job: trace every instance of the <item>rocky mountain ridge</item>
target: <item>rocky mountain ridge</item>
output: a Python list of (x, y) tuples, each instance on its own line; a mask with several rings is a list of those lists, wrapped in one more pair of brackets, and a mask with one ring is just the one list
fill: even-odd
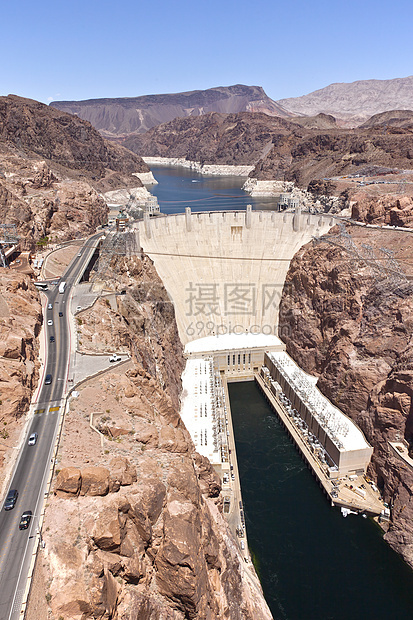
[(413, 76), (384, 80), (360, 80), (350, 83), (334, 83), (305, 95), (298, 97), (279, 99), (277, 103), (294, 114), (311, 116), (321, 113), (330, 114), (337, 118), (342, 120), (344, 125), (351, 126), (358, 126), (373, 115), (387, 111), (404, 109), (413, 110)]
[(149, 95), (137, 97), (95, 99), (83, 101), (52, 101), (50, 106), (73, 114), (88, 121), (106, 137), (126, 136), (142, 133), (155, 126), (180, 117), (196, 117), (210, 112), (233, 113), (244, 111), (259, 112), (287, 118), (293, 116), (267, 96), (262, 88), (257, 86), (237, 85), (170, 94)]
[[(248, 175), (259, 180), (275, 180), (293, 182), (300, 188), (312, 190), (313, 184), (331, 178), (352, 175), (367, 176), (412, 170), (413, 140), (411, 118), (408, 112), (396, 111), (375, 116), (363, 127), (348, 129), (338, 128), (333, 117), (321, 114), (313, 118), (282, 119), (259, 113), (218, 114), (214, 113), (195, 118), (177, 119), (153, 128), (144, 134), (123, 139), (122, 144), (141, 156), (181, 158), (206, 164), (237, 165), (254, 165), (255, 169)], [(344, 190), (331, 181), (327, 192), (337, 194)]]
[(133, 173), (150, 171), (142, 159), (120, 146), (107, 141), (87, 122), (38, 102), (12, 95), (0, 98), (0, 213), (2, 221), (16, 225), (17, 231), (24, 239), (23, 244), (29, 245), (45, 237), (61, 240), (91, 233), (106, 219), (107, 207), (100, 193), (108, 190), (127, 187), (142, 187), (142, 183)]
[(121, 143), (127, 148), (144, 156), (183, 158), (203, 164), (248, 165), (253, 164), (264, 156), (272, 146), (273, 136), (279, 134), (288, 135), (298, 128), (288, 120), (277, 117), (272, 117), (262, 113), (243, 112), (230, 114), (212, 112), (198, 117), (178, 118), (164, 124), (156, 126), (147, 132), (138, 136), (133, 136), (123, 139)]

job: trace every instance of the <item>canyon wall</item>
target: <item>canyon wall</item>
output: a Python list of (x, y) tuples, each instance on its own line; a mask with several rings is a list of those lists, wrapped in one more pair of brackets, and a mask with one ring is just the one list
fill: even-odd
[[(385, 538), (413, 567), (413, 467), (394, 450), (389, 442), (401, 442), (405, 454), (411, 453), (413, 444), (413, 350), (412, 345), (413, 305), (411, 233), (371, 230), (354, 227), (351, 231), (351, 239), (345, 239), (335, 228), (326, 237), (331, 243), (308, 244), (294, 257), (287, 275), (280, 306), (280, 335), (286, 343), (287, 350), (303, 369), (318, 377), (318, 386), (329, 399), (359, 424), (374, 449), (369, 475), (376, 481), (386, 502), (391, 505), (391, 520)], [(384, 252), (381, 248), (393, 250), (394, 255)]]
[(5, 471), (5, 467), (13, 456), (13, 448), (18, 442), (18, 436), (25, 414), (30, 404), (32, 395), (37, 385), (39, 374), (39, 334), (43, 320), (39, 294), (31, 283), (28, 277), (4, 268), (0, 268), (0, 472)]

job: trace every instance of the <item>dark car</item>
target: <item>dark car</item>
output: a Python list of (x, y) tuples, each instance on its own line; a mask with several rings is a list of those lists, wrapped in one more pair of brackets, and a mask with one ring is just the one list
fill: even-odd
[(45, 378), (45, 385), (50, 385), (52, 382), (52, 376), (51, 374), (47, 374)]
[(12, 510), (14, 507), (17, 500), (18, 495), (18, 491), (16, 490), (10, 490), (8, 493), (4, 506), (5, 510)]
[(22, 530), (27, 529), (30, 523), (32, 516), (32, 511), (25, 511), (21, 516), (20, 522), (19, 525), (19, 529)]
[(50, 336), (50, 343), (54, 343), (55, 342), (55, 338), (54, 336)]
[(59, 311), (59, 317), (63, 317), (63, 312), (61, 311)]

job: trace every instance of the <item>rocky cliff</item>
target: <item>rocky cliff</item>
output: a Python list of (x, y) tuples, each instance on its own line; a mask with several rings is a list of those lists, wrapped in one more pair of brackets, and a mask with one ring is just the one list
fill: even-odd
[(72, 170), (82, 170), (84, 174), (90, 174), (94, 180), (103, 181), (106, 176), (119, 172), (119, 178), (122, 182), (122, 175), (130, 180), (130, 175), (134, 172), (144, 172), (149, 170), (140, 158), (135, 157), (121, 148), (103, 139), (91, 124), (79, 118), (35, 101), (10, 95), (6, 97), (0, 97), (0, 140), (8, 144), (12, 144), (20, 150), (29, 155), (35, 154), (50, 162)]
[[(280, 333), (287, 346), (287, 350), (304, 369), (318, 377), (318, 386), (326, 396), (359, 424), (374, 449), (369, 473), (377, 483), (385, 499), (392, 507), (392, 519), (385, 539), (413, 566), (413, 467), (396, 454), (389, 442), (400, 441), (406, 455), (413, 445), (413, 371), (412, 343), (413, 325), (413, 306), (411, 233), (374, 231), (353, 227), (350, 241), (333, 230), (330, 236), (331, 242), (305, 246), (293, 259), (286, 280), (280, 308)], [(400, 270), (409, 278), (400, 277)]]
[(222, 87), (171, 94), (164, 94), (125, 98), (100, 99), (81, 101), (52, 101), (51, 106), (78, 116), (88, 121), (106, 137), (126, 136), (142, 133), (155, 126), (180, 117), (196, 117), (210, 112), (229, 113), (235, 113), (243, 111), (258, 112), (284, 117), (290, 117), (294, 115), (286, 111), (267, 96), (262, 88), (255, 86), (236, 85), (227, 87)]
[[(157, 620), (267, 619), (271, 618), (255, 574), (244, 561), (222, 515), (221, 484), (209, 461), (195, 452), (191, 439), (179, 416), (180, 376), (184, 363), (172, 306), (150, 260), (145, 258), (119, 261), (111, 265), (117, 280), (106, 283), (126, 290), (126, 294), (117, 296), (117, 311), (102, 300), (78, 316), (79, 343), (85, 355), (95, 352), (102, 338), (112, 350), (128, 349), (131, 353), (132, 361), (80, 386), (78, 397), (72, 399), (65, 420), (54, 486), (54, 495), (49, 501), (43, 531), (45, 546), (38, 563), (27, 618), (39, 620), (50, 618), (99, 618)], [(89, 425), (91, 412), (93, 427)]]
[(367, 195), (363, 192), (359, 192), (352, 195), (352, 202), (351, 217), (355, 220), (378, 225), (386, 225), (402, 227), (412, 227), (413, 221), (413, 200), (412, 196), (404, 195), (390, 194), (382, 196), (377, 196)]
[(284, 177), (284, 180), (293, 181), (300, 187), (306, 187), (313, 180), (349, 175), (372, 176), (379, 174), (400, 172), (404, 170), (412, 170), (413, 145), (411, 128), (402, 128), (386, 133), (382, 127), (376, 125), (371, 128), (325, 130), (301, 131), (279, 139), (265, 157), (256, 166), (255, 170), (249, 175), (262, 180)]
[(363, 122), (374, 114), (396, 109), (413, 110), (413, 76), (386, 80), (361, 80), (350, 83), (335, 83), (300, 97), (281, 99), (276, 102), (289, 111), (299, 115), (314, 115), (322, 112), (336, 117), (343, 120), (349, 126), (355, 126)]
[(17, 433), (20, 429), (21, 419), (30, 405), (32, 395), (37, 385), (39, 369), (39, 344), (38, 337), (42, 323), (42, 312), (39, 295), (28, 277), (0, 267), (0, 452), (0, 472), (3, 468), (5, 459), (11, 457), (10, 448), (18, 442)]
[(132, 173), (150, 171), (142, 159), (120, 146), (107, 142), (90, 124), (75, 117), (37, 102), (11, 95), (7, 97), (0, 97), (0, 215), (3, 222), (16, 225), (19, 233), (29, 244), (45, 237), (61, 240), (93, 232), (97, 225), (105, 221), (107, 209), (100, 192), (112, 189), (143, 186)]

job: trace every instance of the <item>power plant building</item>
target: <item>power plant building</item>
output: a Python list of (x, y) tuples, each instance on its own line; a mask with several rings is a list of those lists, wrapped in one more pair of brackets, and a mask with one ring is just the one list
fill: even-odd
[(285, 351), (266, 352), (264, 359), (264, 369), (267, 368), (272, 381), (272, 392), (282, 392), (291, 404), (294, 412), (307, 428), (306, 430), (313, 435), (324, 448), (326, 460), (329, 470), (330, 478), (337, 478), (350, 474), (360, 475), (365, 473), (374, 449), (367, 442), (362, 432), (355, 423), (329, 401), (316, 387), (316, 378), (304, 372), (290, 357)]

